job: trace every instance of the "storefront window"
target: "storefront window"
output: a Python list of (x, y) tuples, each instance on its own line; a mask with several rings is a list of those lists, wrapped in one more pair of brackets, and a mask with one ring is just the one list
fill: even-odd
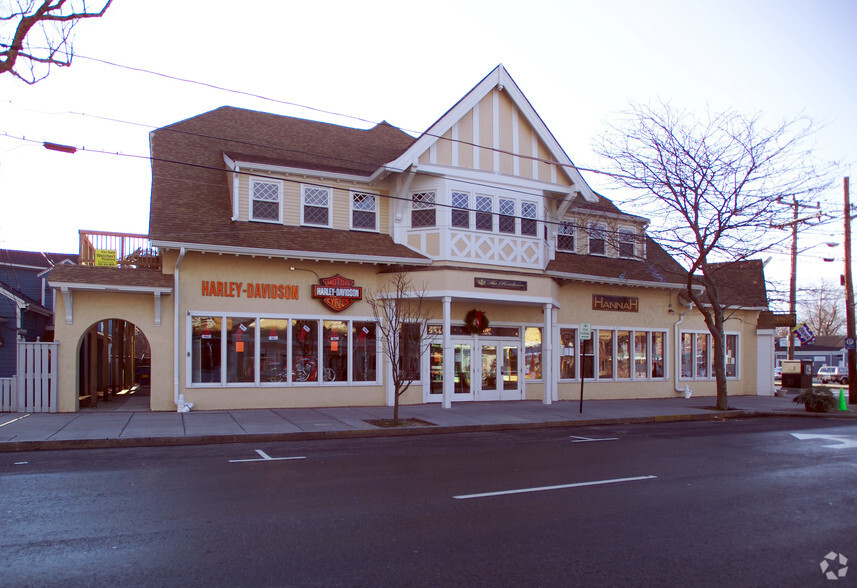
[(352, 380), (358, 382), (373, 382), (377, 381), (376, 364), (377, 353), (376, 324), (369, 322), (354, 322), (352, 328), (352, 356), (353, 360), (352, 375)]
[(613, 348), (613, 331), (605, 330), (599, 330), (598, 333), (599, 346), (598, 351), (599, 370), (598, 375), (600, 379), (609, 379), (613, 378), (613, 365), (614, 361)]
[(292, 320), (292, 359), (293, 381), (299, 382), (318, 381), (318, 320)]
[(192, 333), (191, 370), (193, 383), (219, 383), (221, 379), (221, 317), (195, 316), (191, 319)]
[(594, 351), (595, 347), (593, 337), (582, 341), (581, 342), (582, 363), (581, 365), (583, 372), (583, 377), (593, 379), (594, 375), (595, 355)]
[(348, 377), (348, 326), (346, 322), (340, 321), (323, 321), (323, 354), (321, 370), (324, 376), (324, 381), (347, 381)]
[(226, 357), (227, 363), (227, 383), (250, 382), (255, 382), (255, 372), (254, 361), (255, 353), (256, 323), (254, 318), (236, 318), (228, 317), (226, 321), (227, 341)]
[(400, 336), (400, 364), (405, 378), (415, 381), (420, 381), (420, 325), (416, 324), (403, 324)]
[(533, 327), (527, 327), (525, 330), (525, 343), (526, 347), (525, 356), (526, 360), (525, 367), (525, 380), (538, 380), (542, 378), (542, 341), (541, 328)]
[(617, 354), (616, 358), (617, 368), (617, 378), (629, 379), (631, 376), (631, 357), (630, 353), (631, 345), (631, 335), (630, 331), (617, 331)]
[(681, 347), (682, 351), (681, 362), (681, 374), (682, 378), (693, 378), (693, 334), (689, 333), (681, 333)]
[(430, 386), (429, 393), (440, 395), (443, 391), (443, 348), (441, 344), (433, 343), (430, 347)]
[(288, 380), (288, 358), (287, 333), (288, 321), (284, 319), (261, 319), (260, 324), (261, 329), (260, 338), (260, 382), (284, 382)]
[(648, 333), (644, 332), (635, 332), (634, 339), (634, 377), (638, 379), (643, 379), (647, 377), (648, 369)]
[(652, 378), (662, 378), (665, 376), (664, 365), (664, 334), (659, 332), (652, 332)]
[(708, 343), (709, 339), (709, 335), (700, 333), (696, 337), (696, 377), (701, 378), (708, 377), (709, 373), (709, 348)]
[(560, 379), (572, 379), (576, 377), (576, 367), (575, 363), (576, 355), (576, 329), (562, 328), (560, 331), (561, 349), (560, 362)]
[(726, 377), (737, 377), (737, 369), (738, 339), (738, 335), (726, 335), (725, 345), (726, 343)]

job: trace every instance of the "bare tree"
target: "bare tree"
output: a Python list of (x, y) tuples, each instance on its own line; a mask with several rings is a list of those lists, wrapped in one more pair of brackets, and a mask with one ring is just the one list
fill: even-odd
[(844, 292), (841, 288), (826, 280), (822, 280), (816, 286), (802, 289), (802, 300), (799, 305), (799, 313), (798, 324), (805, 321), (816, 336), (828, 336), (841, 335), (845, 329), (846, 324)]
[(806, 143), (815, 130), (811, 121), (800, 117), (769, 129), (762, 126), (759, 115), (745, 116), (730, 110), (719, 113), (708, 113), (701, 119), (674, 109), (667, 102), (651, 106), (633, 105), (620, 122), (610, 126), (595, 146), (598, 153), (612, 161), (613, 179), (621, 186), (633, 189), (636, 193), (635, 206), (643, 209), (661, 224), (649, 231), (688, 270), (686, 293), (699, 310), (712, 337), (718, 409), (727, 409), (724, 324), (727, 318), (715, 274), (714, 263), (745, 260), (772, 247), (781, 236), (772, 237), (769, 228), (784, 221), (788, 209), (780, 201), (816, 193), (829, 183), (827, 174), (814, 168)]
[(0, 0), (0, 75), (7, 72), (30, 85), (48, 77), (52, 65), (63, 67), (70, 67), (73, 57), (72, 34), (75, 26), (81, 19), (102, 17), (113, 0), (103, 0), (97, 3), (100, 9), (90, 9), (91, 4), (84, 0)]
[(366, 295), (366, 302), (370, 307), (377, 322), (383, 352), (392, 370), (391, 376), (394, 394), (393, 426), (399, 425), (399, 399), (414, 380), (419, 378), (421, 359), (430, 346), (432, 340), (428, 328), (430, 313), (425, 304), (424, 290), (417, 291), (407, 273), (398, 272), (391, 275), (389, 282), (379, 289)]

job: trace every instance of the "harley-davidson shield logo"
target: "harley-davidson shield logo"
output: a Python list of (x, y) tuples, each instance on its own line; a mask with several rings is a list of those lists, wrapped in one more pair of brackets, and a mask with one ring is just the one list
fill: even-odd
[(362, 287), (354, 286), (355, 281), (350, 279), (345, 278), (338, 274), (334, 276), (320, 279), (320, 285), (313, 285), (312, 297), (318, 299), (328, 308), (336, 312), (342, 311), (348, 308), (356, 301), (362, 299)]

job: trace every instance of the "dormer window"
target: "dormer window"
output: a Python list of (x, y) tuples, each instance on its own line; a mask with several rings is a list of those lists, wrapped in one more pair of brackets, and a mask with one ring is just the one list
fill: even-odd
[(521, 202), (521, 235), (528, 236), (537, 236), (537, 205), (532, 202)]
[(504, 233), (515, 234), (516, 230), (515, 213), (515, 201), (511, 199), (499, 198), (499, 232)]
[(635, 248), (636, 234), (632, 228), (619, 228), (617, 233), (618, 249), (618, 254), (620, 258), (635, 258)]
[(330, 216), (331, 189), (306, 185), (302, 185), (301, 190), (302, 198), (301, 202), (302, 206), (302, 224), (326, 227), (330, 227)]
[(432, 227), (436, 227), (436, 193), (432, 191), (412, 193), (411, 224), (413, 228)]
[(606, 226), (602, 224), (594, 224), (589, 226), (589, 236), (588, 240), (589, 244), (589, 255), (606, 255)]
[(491, 196), (483, 195), (476, 195), (475, 229), (479, 230), (488, 231), (493, 231), (493, 199)]
[(372, 194), (357, 192), (351, 192), (351, 229), (377, 231), (377, 223), (376, 196)]
[(251, 199), (250, 208), (250, 221), (276, 222), (282, 222), (282, 195), (283, 191), (282, 182), (250, 178), (250, 195)]
[(457, 192), (453, 191), (452, 196), (451, 226), (457, 228), (461, 228), (470, 229), (469, 193), (464, 192)]
[(569, 222), (563, 222), (558, 226), (557, 239), (557, 250), (572, 253), (576, 252), (575, 243), (575, 227), (573, 223)]

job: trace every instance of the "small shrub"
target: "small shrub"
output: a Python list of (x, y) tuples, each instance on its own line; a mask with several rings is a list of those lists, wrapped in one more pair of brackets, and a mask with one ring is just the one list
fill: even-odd
[(825, 388), (816, 387), (802, 391), (792, 400), (796, 403), (803, 403), (807, 411), (812, 412), (826, 412), (834, 406), (834, 398), (831, 392)]

